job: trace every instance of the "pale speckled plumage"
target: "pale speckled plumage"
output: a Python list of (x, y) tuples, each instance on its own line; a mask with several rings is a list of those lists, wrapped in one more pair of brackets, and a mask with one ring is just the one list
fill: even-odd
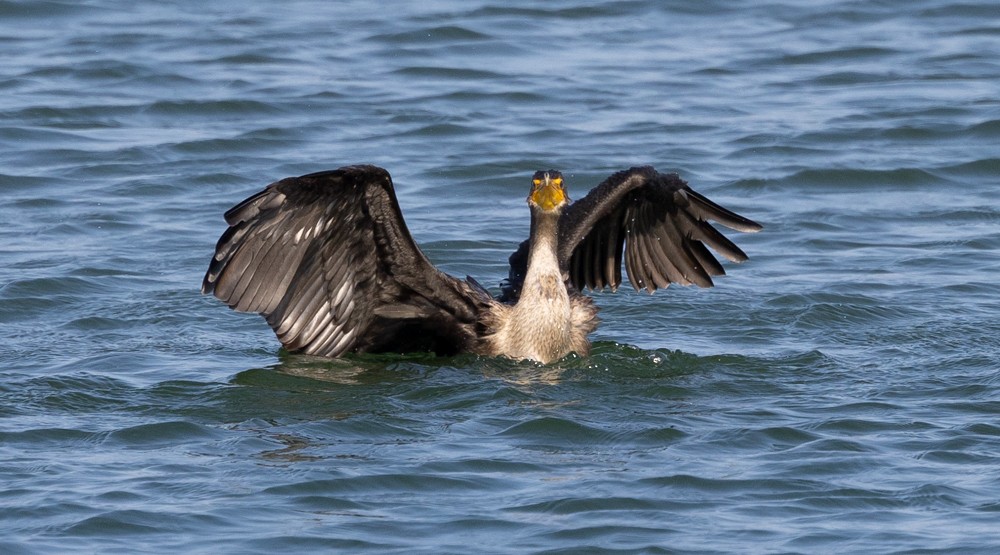
[(552, 362), (574, 352), (580, 355), (588, 355), (590, 346), (587, 336), (597, 327), (596, 309), (590, 299), (568, 289), (559, 267), (557, 238), (559, 211), (548, 213), (538, 213), (533, 219), (534, 225), (527, 272), (519, 301), (513, 305), (494, 303), (488, 317), (496, 331), (487, 338), (484, 354), (505, 356), (516, 359), (530, 359), (545, 363)]

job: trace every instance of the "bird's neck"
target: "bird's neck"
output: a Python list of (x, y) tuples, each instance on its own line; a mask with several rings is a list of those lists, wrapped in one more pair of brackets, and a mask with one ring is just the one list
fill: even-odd
[(559, 213), (553, 212), (546, 212), (536, 209), (531, 211), (531, 234), (529, 240), (529, 250), (526, 281), (532, 281), (533, 276), (536, 279), (542, 275), (560, 275), (558, 256), (558, 231)]

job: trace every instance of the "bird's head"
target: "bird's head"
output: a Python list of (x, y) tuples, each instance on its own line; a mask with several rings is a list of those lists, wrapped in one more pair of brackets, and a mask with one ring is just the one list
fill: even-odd
[(564, 187), (564, 181), (561, 173), (555, 170), (537, 171), (532, 178), (532, 188), (527, 199), (529, 205), (536, 206), (547, 212), (554, 212), (571, 202)]

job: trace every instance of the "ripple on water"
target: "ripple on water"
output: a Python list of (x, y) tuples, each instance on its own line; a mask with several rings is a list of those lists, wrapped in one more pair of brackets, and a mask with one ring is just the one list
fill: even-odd
[[(203, 3), (197, 11), (149, 1), (114, 10), (97, 3), (0, 0), (6, 77), (1, 77), (0, 173), (0, 495), (3, 553), (98, 552), (616, 552), (996, 552), (1000, 449), (996, 274), (997, 224), (996, 6), (988, 2), (846, 3), (601, 2), (529, 4), (447, 2), (398, 4), (389, 18), (355, 3)], [(455, 275), (503, 276), (506, 258), (527, 230), (523, 182), (536, 168), (561, 167), (582, 187), (633, 163), (677, 169), (700, 191), (766, 224), (763, 233), (734, 237), (752, 258), (711, 289), (673, 288), (653, 295), (597, 294), (604, 321), (591, 354), (544, 365), (478, 357), (356, 357), (327, 361), (284, 354), (261, 317), (235, 314), (197, 290), (226, 208), (277, 178), (367, 160), (393, 171), (408, 221), (429, 256)], [(468, 224), (470, 199), (492, 205)]]

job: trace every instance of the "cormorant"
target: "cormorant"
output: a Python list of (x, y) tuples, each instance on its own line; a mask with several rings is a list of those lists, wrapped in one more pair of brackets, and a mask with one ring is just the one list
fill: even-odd
[(288, 351), (331, 357), (351, 352), (433, 352), (443, 356), (466, 352), (549, 363), (573, 352), (586, 356), (590, 345), (587, 337), (597, 326), (596, 308), (582, 290), (617, 289), (622, 280), (622, 264), (633, 287), (652, 292), (671, 283), (712, 287), (712, 277), (726, 273), (705, 245), (735, 263), (748, 259), (745, 253), (706, 221), (744, 232), (757, 232), (762, 226), (720, 206), (694, 191), (677, 174), (662, 174), (647, 165), (615, 173), (574, 204), (570, 202), (561, 173), (553, 170), (535, 172), (527, 199), (531, 216), (530, 235), (509, 258), (510, 272), (497, 299), (471, 277), (461, 280), (437, 270), (418, 248), (405, 225), (388, 171), (372, 165), (356, 165), (277, 181), (224, 213), (229, 227), (220, 238), (202, 285), (202, 293), (211, 293), (238, 311), (261, 313)]

